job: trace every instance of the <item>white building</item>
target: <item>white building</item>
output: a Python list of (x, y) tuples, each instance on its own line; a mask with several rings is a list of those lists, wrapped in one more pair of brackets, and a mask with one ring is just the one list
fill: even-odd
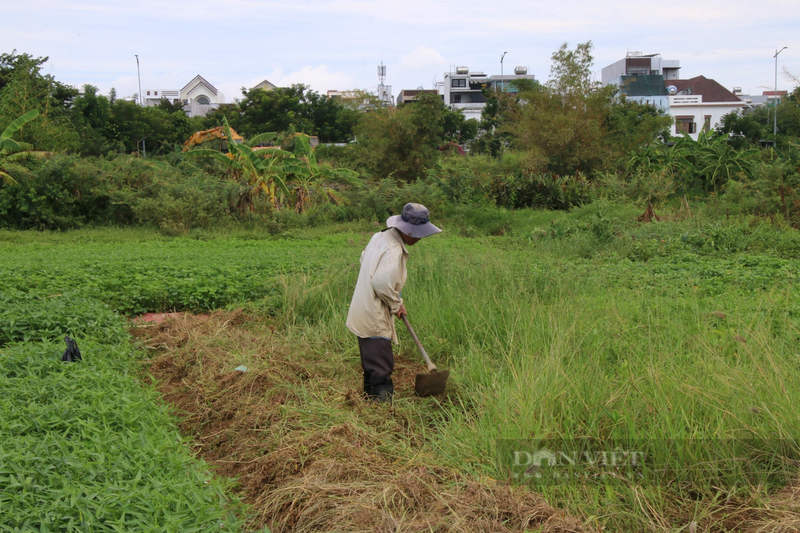
[(480, 120), (482, 111), (486, 102), (486, 98), (483, 93), (483, 89), (496, 88), (510, 92), (515, 90), (511, 81), (522, 79), (534, 80), (536, 76), (527, 74), (527, 67), (516, 67), (513, 74), (488, 76), (482, 72), (470, 72), (469, 67), (457, 67), (456, 72), (448, 72), (444, 74), (444, 81), (437, 83), (437, 91), (442, 95), (444, 103), (452, 109), (461, 111), (467, 119), (474, 118)]
[(602, 69), (602, 84), (616, 86), (627, 99), (653, 105), (673, 118), (672, 134), (677, 135), (687, 134), (696, 140), (700, 131), (713, 129), (718, 125), (725, 114), (744, 108), (746, 104), (736, 95), (722, 86), (714, 80), (699, 76), (689, 79), (679, 79), (680, 62), (676, 60), (663, 60), (659, 54), (643, 55), (639, 52), (631, 52), (625, 58)]
[(743, 109), (746, 103), (730, 91), (714, 80), (700, 76), (685, 80), (672, 80), (666, 81), (669, 98), (669, 113), (674, 119), (673, 133), (679, 135), (686, 133), (696, 140), (701, 129), (707, 131), (714, 128), (721, 122), (721, 118), (732, 111), (738, 111)]
[(602, 69), (601, 74), (601, 80), (603, 85), (622, 85), (623, 81), (622, 76), (662, 75), (664, 80), (668, 80), (679, 79), (680, 60), (664, 60), (660, 54), (656, 54), (644, 55), (640, 52), (629, 52), (624, 59), (618, 61)]
[(145, 106), (156, 106), (163, 98), (172, 103), (182, 102), (184, 110), (189, 117), (196, 116), (205, 116), (210, 110), (218, 108), (220, 104), (225, 103), (224, 95), (218, 92), (216, 88), (201, 76), (199, 74), (180, 90), (161, 90), (151, 89), (144, 91), (143, 100)]

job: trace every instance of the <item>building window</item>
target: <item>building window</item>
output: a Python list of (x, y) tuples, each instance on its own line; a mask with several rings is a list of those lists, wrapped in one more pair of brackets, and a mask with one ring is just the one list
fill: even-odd
[(693, 134), (697, 132), (696, 128), (696, 124), (693, 116), (677, 116), (676, 119), (676, 134)]
[(462, 101), (462, 95), (460, 94), (452, 94), (451, 97), (451, 103), (461, 103)]
[(197, 101), (198, 104), (203, 105), (209, 105), (210, 103), (209, 99), (205, 96), (199, 96), (196, 101)]
[(154, 91), (154, 95), (157, 96), (158, 95), (158, 91)]
[(452, 79), (451, 82), (451, 87), (466, 87), (466, 79)]
[(150, 95), (150, 91), (147, 91), (147, 95), (149, 96)]

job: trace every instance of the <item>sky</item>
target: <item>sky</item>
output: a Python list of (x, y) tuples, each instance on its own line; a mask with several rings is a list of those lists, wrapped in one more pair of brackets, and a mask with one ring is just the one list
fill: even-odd
[(798, 84), (784, 76), (784, 67), (800, 79), (800, 0), (707, 0), (635, 1), (561, 0), (557, 2), (496, 0), (305, 0), (283, 1), (228, 0), (138, 0), (131, 2), (88, 0), (0, 0), (0, 53), (18, 52), (48, 58), (42, 69), (60, 82), (79, 87), (90, 83), (106, 95), (113, 86), (120, 98), (138, 93), (137, 54), (143, 91), (181, 89), (198, 73), (215, 86), (229, 103), (242, 98), (241, 88), (249, 88), (266, 79), (279, 87), (301, 82), (316, 91), (363, 89), (374, 92), (378, 84), (377, 65), (386, 64), (386, 81), (395, 97), (402, 89), (430, 88), (458, 65), (490, 75), (500, 74), (503, 52), (503, 73), (510, 74), (516, 66), (524, 66), (542, 83), (549, 78), (551, 56), (565, 41), (570, 48), (590, 40), (593, 45), (593, 74), (599, 82), (602, 68), (635, 51), (680, 61), (682, 79), (703, 75), (730, 89), (740, 86), (745, 94), (760, 94), (775, 87), (775, 51), (788, 46), (778, 55), (777, 88), (791, 90)]

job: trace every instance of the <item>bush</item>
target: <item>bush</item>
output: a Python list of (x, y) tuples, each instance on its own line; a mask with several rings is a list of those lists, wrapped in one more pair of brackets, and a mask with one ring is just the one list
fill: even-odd
[(762, 162), (755, 167), (752, 179), (744, 179), (728, 182), (723, 194), (717, 197), (712, 205), (720, 214), (731, 215), (748, 214), (768, 217), (774, 221), (780, 218), (796, 228), (800, 228), (800, 177), (797, 166), (787, 161), (780, 162)]
[(75, 228), (88, 224), (149, 225), (161, 228), (168, 233), (182, 233), (193, 228), (203, 228), (238, 217), (249, 217), (249, 210), (264, 211), (265, 205), (257, 204), (241, 210), (239, 202), (242, 185), (232, 180), (222, 180), (198, 167), (172, 158), (143, 160), (133, 156), (123, 156), (109, 159), (59, 155), (40, 162), (30, 162), (30, 168), (14, 167), (11, 171), (18, 184), (0, 184), (0, 227), (19, 229), (60, 230)]
[(467, 157), (460, 156), (442, 157), (433, 168), (429, 169), (426, 174), (427, 183), (437, 188), (446, 202), (451, 205), (468, 204), (490, 204), (495, 202), (491, 195), (491, 187), (497, 176), (503, 173), (498, 159), (480, 155)]
[(209, 228), (215, 223), (231, 218), (231, 209), (237, 202), (239, 187), (237, 182), (223, 182), (206, 178), (195, 177), (183, 182), (167, 182), (155, 185), (156, 196), (137, 198), (131, 207), (138, 222), (158, 227), (170, 234), (181, 234), (193, 228)]

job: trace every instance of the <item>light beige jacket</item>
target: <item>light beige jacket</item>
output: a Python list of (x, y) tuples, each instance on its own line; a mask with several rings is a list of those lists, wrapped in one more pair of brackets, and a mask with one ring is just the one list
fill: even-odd
[(398, 230), (393, 228), (374, 235), (361, 255), (361, 266), (355, 290), (351, 301), (346, 324), (350, 331), (361, 338), (382, 337), (398, 342), (394, 321), (394, 315), (403, 303), (400, 293), (406, 281), (407, 272), (406, 267), (408, 251)]

